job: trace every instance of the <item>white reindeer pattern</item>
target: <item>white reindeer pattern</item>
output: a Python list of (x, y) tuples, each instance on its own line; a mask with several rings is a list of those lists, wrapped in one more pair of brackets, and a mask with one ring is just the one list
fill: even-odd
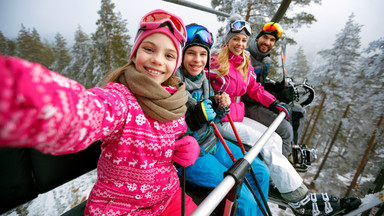
[(156, 162), (157, 161), (153, 161), (153, 162), (149, 164), (149, 168), (153, 168)]
[(147, 165), (147, 159), (146, 161), (145, 159), (144, 164), (140, 165), (140, 168), (142, 168), (146, 169)]
[(114, 164), (115, 162), (118, 166), (119, 164), (122, 160), (122, 158), (118, 157), (116, 158), (118, 159), (114, 159), (113, 162)]
[(132, 165), (134, 168), (135, 166), (138, 162), (138, 160), (137, 159), (133, 159), (133, 161), (129, 162), (129, 166), (130, 166)]
[(112, 153), (110, 152), (106, 153), (105, 152), (105, 157), (109, 159), (111, 159)]

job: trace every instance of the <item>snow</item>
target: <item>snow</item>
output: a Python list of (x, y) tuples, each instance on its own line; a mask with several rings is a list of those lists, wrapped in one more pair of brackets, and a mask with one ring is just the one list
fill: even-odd
[(60, 215), (67, 211), (86, 200), (97, 178), (96, 169), (89, 172), (48, 192), (43, 194), (40, 194), (37, 198), (3, 214), (1, 216), (47, 216)]

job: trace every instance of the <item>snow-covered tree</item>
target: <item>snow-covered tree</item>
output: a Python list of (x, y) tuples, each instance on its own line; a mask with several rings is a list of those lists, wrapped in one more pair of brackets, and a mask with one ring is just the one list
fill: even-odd
[(109, 0), (101, 0), (101, 9), (97, 12), (100, 16), (96, 23), (98, 27), (96, 31), (92, 36), (94, 42), (94, 46), (96, 58), (95, 62), (96, 66), (94, 71), (95, 81), (100, 81), (104, 75), (106, 73), (117, 68), (122, 66), (128, 62), (129, 57), (130, 45), (129, 43), (130, 37), (128, 34), (127, 21), (122, 19), (120, 12), (116, 14), (114, 11), (115, 5)]
[[(360, 61), (360, 74), (355, 86), (359, 87), (359, 90), (355, 91), (356, 98), (355, 103), (360, 106), (359, 114), (360, 124), (356, 127), (357, 129), (355, 139), (364, 142), (365, 146), (362, 148), (365, 148), (372, 136), (380, 119), (384, 114), (384, 95), (382, 92), (384, 88), (384, 38), (380, 38), (370, 43), (368, 48), (363, 52), (369, 55), (362, 57)], [(377, 175), (378, 171), (382, 168), (383, 160), (382, 156), (384, 151), (383, 123), (376, 132), (374, 143), (375, 147), (373, 152), (371, 152), (366, 166), (365, 166), (363, 175), (368, 176), (373, 174)], [(366, 187), (370, 186), (368, 181), (365, 185), (361, 183), (361, 187)]]
[(307, 77), (310, 72), (310, 67), (307, 59), (304, 53), (304, 51), (302, 47), (300, 46), (296, 53), (296, 54), (289, 68), (289, 73), (293, 78), (295, 83), (300, 83), (304, 81)]
[[(336, 35), (337, 37), (331, 49), (323, 50), (318, 53), (328, 62), (322, 67), (322, 72), (318, 73), (318, 78), (322, 78), (319, 81), (326, 82), (330, 81), (330, 85), (324, 90), (333, 91), (339, 88), (343, 88), (349, 85), (353, 79), (355, 79), (358, 73), (356, 70), (360, 56), (360, 49), (361, 44), (360, 40), (361, 25), (354, 23), (354, 19), (355, 15), (352, 13), (349, 18), (344, 28)], [(334, 86), (336, 89), (333, 89)]]
[(94, 52), (92, 46), (92, 41), (88, 35), (82, 30), (81, 26), (77, 26), (79, 27), (75, 33), (75, 42), (71, 49), (72, 55), (72, 60), (68, 68), (66, 76), (79, 82), (87, 88), (95, 87), (98, 82), (94, 82), (94, 77), (93, 73), (94, 67)]
[(63, 36), (59, 33), (57, 33), (55, 37), (55, 43), (53, 48), (53, 52), (55, 57), (55, 61), (53, 63), (50, 68), (54, 71), (58, 72), (59, 73), (65, 74), (66, 72), (65, 70), (68, 66), (72, 58), (68, 49), (66, 46), (67, 45), (66, 41)]
[[(357, 168), (361, 162), (364, 153), (376, 127), (371, 127), (378, 123), (379, 117), (384, 113), (383, 105), (384, 97), (381, 92), (383, 88), (383, 45), (382, 40), (374, 41), (367, 50), (371, 55), (367, 57), (361, 57), (360, 42), (360, 32), (362, 26), (354, 22), (354, 14), (351, 14), (343, 29), (336, 35), (337, 37), (331, 49), (323, 50), (318, 53), (324, 58), (324, 64), (316, 69), (314, 74), (315, 87), (318, 93), (327, 95), (323, 111), (316, 128), (314, 137), (321, 139), (318, 148), (326, 148), (335, 134), (336, 125), (341, 125), (340, 131), (335, 138), (335, 142), (333, 147), (322, 172), (323, 180), (316, 180), (321, 182), (325, 180), (331, 183), (326, 186), (340, 195), (344, 195), (348, 186), (345, 179), (352, 180)], [(369, 168), (371, 174), (375, 168), (377, 172), (379, 162)], [(384, 150), (382, 144), (377, 144), (377, 149), (381, 152)], [(343, 114), (346, 110), (347, 106), (349, 107), (346, 117), (342, 118)], [(323, 187), (318, 181), (317, 188)], [(382, 164), (382, 159), (376, 159)], [(382, 136), (379, 140), (383, 140)], [(328, 180), (334, 178), (332, 181)]]

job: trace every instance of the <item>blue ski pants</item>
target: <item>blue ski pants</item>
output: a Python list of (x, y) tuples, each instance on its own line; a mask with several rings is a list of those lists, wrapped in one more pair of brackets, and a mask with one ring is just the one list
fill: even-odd
[[(229, 156), (222, 143), (218, 139), (216, 154), (208, 153), (198, 158), (194, 164), (186, 168), (186, 179), (200, 186), (215, 188), (223, 179), (223, 175), (233, 164), (233, 162)], [(244, 182), (240, 192), (240, 197), (238, 200), (239, 203), (236, 215), (242, 215), (246, 216), (251, 215), (263, 215), (256, 202), (256, 201), (248, 187)], [(268, 198), (269, 181), (270, 179), (268, 167), (257, 157), (251, 164), (260, 185), (262, 191), (266, 199)], [(226, 142), (236, 160), (243, 157), (241, 148), (226, 140)], [(262, 200), (260, 194), (250, 172), (246, 176), (262, 204)]]

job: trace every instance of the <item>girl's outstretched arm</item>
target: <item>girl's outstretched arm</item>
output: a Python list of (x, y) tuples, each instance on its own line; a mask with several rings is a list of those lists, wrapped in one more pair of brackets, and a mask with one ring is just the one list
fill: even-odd
[(80, 84), (57, 73), (50, 71), (39, 64), (30, 62), (20, 59), (0, 55), (0, 146), (25, 147), (33, 147), (45, 153), (56, 154), (61, 154), (77, 152), (86, 148), (93, 142), (108, 135), (122, 124), (127, 113), (127, 107), (121, 93), (98, 88), (87, 90)]

